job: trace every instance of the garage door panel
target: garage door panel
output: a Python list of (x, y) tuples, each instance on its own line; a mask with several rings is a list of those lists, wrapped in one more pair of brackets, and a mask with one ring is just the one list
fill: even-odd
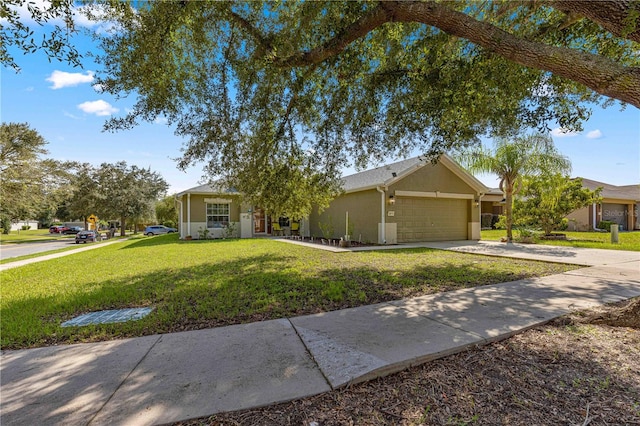
[(428, 241), (461, 240), (467, 239), (468, 209), (468, 200), (460, 199), (407, 198), (398, 198), (396, 206), (397, 236), (399, 242)]

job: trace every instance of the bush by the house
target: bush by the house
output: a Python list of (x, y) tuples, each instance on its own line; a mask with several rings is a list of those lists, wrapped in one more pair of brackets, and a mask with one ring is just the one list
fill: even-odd
[(504, 215), (500, 215), (499, 214), (498, 219), (493, 226), (495, 229), (502, 230), (506, 229), (506, 216)]
[(604, 220), (599, 222), (597, 228), (599, 229), (603, 229), (610, 233), (611, 230), (611, 225), (615, 222), (609, 221), (604, 221)]

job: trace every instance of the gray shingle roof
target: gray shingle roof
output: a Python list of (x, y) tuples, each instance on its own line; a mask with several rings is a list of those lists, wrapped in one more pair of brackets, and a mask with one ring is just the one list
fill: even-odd
[[(344, 192), (350, 192), (372, 188), (389, 184), (393, 181), (403, 177), (421, 167), (427, 164), (431, 161), (421, 156), (417, 156), (350, 175), (342, 178)], [(445, 155), (441, 159), (443, 163), (464, 179), (471, 186), (483, 191), (489, 191), (484, 185), (474, 177), (465, 171), (452, 160)], [(189, 193), (195, 194), (218, 193), (226, 193), (233, 194), (237, 193), (234, 189), (224, 189), (220, 186), (206, 184), (200, 186), (188, 189), (178, 194), (180, 196)]]
[(420, 157), (415, 157), (385, 165), (347, 176), (343, 178), (343, 188), (346, 192), (350, 191), (381, 185), (395, 177), (393, 173), (399, 176), (416, 167), (427, 163)]
[(225, 188), (222, 186), (218, 185), (214, 184), (205, 184), (188, 189), (181, 192), (176, 195), (181, 196), (187, 194), (210, 194), (214, 193), (223, 194), (237, 194), (236, 190), (232, 188)]
[(582, 178), (583, 187), (589, 188), (591, 190), (601, 187), (602, 188), (601, 197), (606, 198), (634, 200), (640, 203), (640, 185), (638, 184), (632, 185), (618, 186), (605, 183), (584, 178)]

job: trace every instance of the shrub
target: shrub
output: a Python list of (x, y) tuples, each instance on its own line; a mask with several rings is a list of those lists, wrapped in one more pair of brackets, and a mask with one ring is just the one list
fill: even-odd
[(558, 228), (561, 231), (565, 231), (568, 229), (569, 219), (565, 218), (563, 218)]
[(208, 239), (209, 237), (210, 232), (209, 229), (200, 227), (198, 230), (199, 238), (200, 239)]
[(22, 225), (21, 228), (21, 230), (25, 231), (30, 229), (32, 227), (28, 225)]
[(603, 229), (609, 232), (611, 231), (611, 225), (615, 222), (609, 221), (600, 221), (598, 224), (597, 228), (599, 229)]
[(237, 226), (235, 222), (229, 222), (227, 226), (225, 226), (224, 231), (224, 237), (227, 238), (235, 238), (236, 234)]
[(331, 216), (328, 216), (328, 221), (327, 223), (321, 222), (319, 222), (319, 227), (325, 239), (329, 239), (333, 237), (334, 229)]
[(162, 225), (172, 228), (176, 228), (176, 223), (172, 220), (167, 220), (162, 222)]
[(494, 228), (500, 230), (505, 230), (506, 228), (506, 216), (504, 215), (499, 215), (499, 217), (495, 224), (494, 223)]

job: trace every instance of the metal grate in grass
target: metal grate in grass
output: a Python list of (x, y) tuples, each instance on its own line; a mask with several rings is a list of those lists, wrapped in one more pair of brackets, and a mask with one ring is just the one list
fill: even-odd
[(62, 327), (77, 326), (81, 326), (93, 324), (99, 324), (125, 322), (132, 320), (138, 320), (149, 314), (154, 308), (129, 308), (131, 309), (109, 310), (93, 312), (82, 315), (72, 319), (61, 324)]

